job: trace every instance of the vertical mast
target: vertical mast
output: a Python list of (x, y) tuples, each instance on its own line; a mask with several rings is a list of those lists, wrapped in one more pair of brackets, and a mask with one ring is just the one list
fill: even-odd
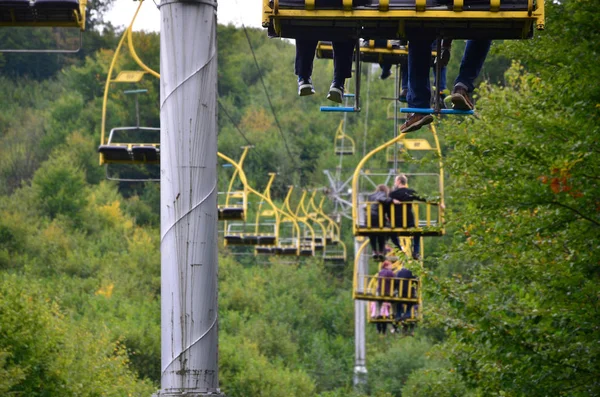
[[(365, 389), (367, 381), (366, 352), (366, 337), (365, 333), (366, 317), (366, 302), (361, 300), (354, 300), (355, 314), (355, 359), (353, 383), (355, 391), (362, 393)], [(355, 260), (359, 261), (358, 266), (358, 273), (364, 275), (368, 274), (368, 260), (366, 256), (362, 254), (360, 248), (362, 243), (355, 236), (354, 243)]]
[(161, 81), (160, 104), (161, 132), (161, 373), (161, 389), (156, 396), (220, 396), (218, 372), (217, 277), (217, 112), (216, 108), (217, 98), (216, 0), (162, 0), (160, 5), (161, 19), (161, 44), (160, 61)]

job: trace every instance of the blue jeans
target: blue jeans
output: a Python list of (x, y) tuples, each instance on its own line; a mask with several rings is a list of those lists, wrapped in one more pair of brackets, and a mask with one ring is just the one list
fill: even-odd
[[(338, 42), (334, 40), (333, 44), (334, 74), (334, 81), (338, 82), (343, 85), (345, 79), (351, 77), (352, 65), (352, 60), (354, 51), (355, 41), (352, 40)], [(312, 76), (314, 56), (318, 42), (317, 40), (312, 40), (296, 39), (295, 74), (300, 77), (309, 78)]]
[(400, 66), (401, 70), (401, 90), (408, 90), (409, 83), (408, 78), (408, 65), (402, 65)]
[(474, 81), (479, 75), (492, 43), (490, 40), (468, 40), (466, 46), (461, 63), (459, 74), (455, 81), (455, 85), (461, 83), (467, 87), (468, 92), (472, 92), (474, 89)]
[(420, 255), (421, 236), (413, 236), (412, 239), (412, 245), (413, 255), (417, 254)]
[[(408, 103), (409, 107), (422, 108), (428, 108), (430, 103), (431, 93), (429, 77), (429, 72), (431, 60), (431, 47), (434, 40), (411, 40), (409, 44), (408, 74), (409, 84)], [(461, 64), (460, 71), (455, 83), (461, 83), (465, 85), (470, 92), (474, 89), (474, 82), (480, 72), (492, 42), (488, 40), (468, 40)]]

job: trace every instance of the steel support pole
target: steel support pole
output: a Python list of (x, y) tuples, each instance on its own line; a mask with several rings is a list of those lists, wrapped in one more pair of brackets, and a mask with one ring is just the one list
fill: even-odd
[[(366, 319), (366, 302), (355, 300), (355, 361), (353, 383), (354, 387), (357, 392), (361, 392), (365, 389), (367, 382), (366, 353), (366, 337), (365, 333)], [(360, 274), (364, 275), (368, 273), (368, 261), (366, 255), (362, 255), (358, 258), (359, 264), (358, 269)], [(355, 259), (359, 253), (359, 250), (362, 244), (357, 237), (354, 240), (354, 245)]]
[(160, 61), (161, 81), (160, 104), (161, 132), (161, 358), (161, 390), (155, 394), (161, 397), (179, 397), (220, 396), (218, 372), (217, 275), (217, 97), (216, 0), (162, 0), (160, 5), (161, 21), (161, 42)]

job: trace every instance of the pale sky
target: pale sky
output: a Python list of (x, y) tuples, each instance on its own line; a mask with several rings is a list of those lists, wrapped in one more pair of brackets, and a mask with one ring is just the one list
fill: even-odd
[[(232, 23), (237, 26), (241, 26), (242, 22), (246, 27), (261, 27), (262, 0), (218, 0), (218, 23), (223, 24), (227, 24)], [(160, 12), (155, 5), (160, 4), (160, 0), (156, 0), (156, 4), (152, 0), (145, 0), (139, 13), (134, 26), (134, 30), (158, 31), (160, 28)], [(116, 26), (128, 26), (139, 4), (137, 1), (129, 0), (116, 0), (111, 11), (107, 14), (106, 19)]]

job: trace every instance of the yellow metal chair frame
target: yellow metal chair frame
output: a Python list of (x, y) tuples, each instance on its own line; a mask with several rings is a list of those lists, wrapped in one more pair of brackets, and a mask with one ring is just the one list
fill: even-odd
[(426, 6), (426, 0), (416, 0), (412, 2), (404, 2), (385, 0), (374, 1), (369, 5), (353, 7), (353, 0), (342, 0), (340, 8), (317, 8), (315, 0), (294, 1), (286, 0), (263, 0), (263, 27), (268, 28), (271, 35), (290, 38), (336, 39), (366, 37), (371, 39), (420, 38), (427, 36), (433, 38), (441, 37), (455, 39), (523, 39), (531, 37), (533, 28), (540, 30), (544, 29), (544, 0), (525, 0), (519, 5), (504, 4), (499, 0), (489, 0), (479, 6), (468, 0), (451, 0), (448, 5)]
[[(6, 14), (2, 14), (4, 18), (0, 18), (0, 27), (4, 26), (13, 27), (73, 27), (78, 28), (84, 32), (85, 28), (87, 0), (78, 0), (78, 7), (72, 10), (72, 14), (65, 21), (64, 15), (59, 15), (55, 12), (53, 16), (51, 12), (45, 16), (41, 11), (54, 9), (50, 6), (42, 8), (36, 7), (34, 2), (32, 7), (28, 5), (26, 10), (22, 6), (1, 7)], [(20, 14), (19, 10), (25, 11), (25, 14)], [(20, 15), (24, 17), (23, 19), (20, 19)]]
[[(375, 40), (367, 40), (365, 45), (360, 45), (360, 61), (366, 63), (378, 63), (403, 64), (407, 62), (408, 58), (408, 53), (407, 46), (396, 46), (392, 45), (391, 41), (387, 39), (387, 45), (385, 48), (375, 47)], [(325, 41), (319, 41), (316, 51), (317, 58), (322, 59), (333, 59), (333, 47), (331, 42)]]
[(289, 186), (287, 195), (286, 196), (283, 207), (296, 221), (299, 226), (301, 225), (299, 236), (299, 256), (315, 256), (315, 232), (307, 217), (302, 217), (298, 216), (299, 204), (295, 210), (292, 210), (290, 201), (294, 186)]
[[(242, 167), (250, 147), (245, 146), (239, 160), (237, 163), (227, 162), (234, 167), (234, 172), (229, 182), (227, 191), (218, 193), (219, 196), (225, 196), (225, 204), (218, 204), (218, 220), (240, 220), (245, 221), (246, 217), (247, 209), (248, 186), (246, 177)], [(237, 177), (242, 184), (242, 190), (234, 190), (234, 183)], [(234, 203), (232, 200), (238, 200)]]
[[(420, 235), (425, 236), (439, 236), (445, 234), (443, 205), (444, 201), (444, 180), (442, 156), (435, 126), (429, 125), (436, 145), (433, 149), (437, 152), (439, 160), (439, 191), (441, 196), (439, 203), (429, 202), (404, 202), (398, 205), (390, 205), (390, 212), (391, 224), (387, 226), (378, 226), (385, 225), (383, 217), (383, 205), (380, 204), (379, 219), (372, 219), (371, 211), (365, 211), (365, 219), (362, 223), (359, 211), (363, 208), (368, 208), (372, 204), (379, 204), (367, 202), (359, 203), (359, 179), (368, 160), (378, 153), (385, 152), (387, 148), (404, 141), (406, 149), (406, 134), (402, 134), (371, 151), (360, 161), (355, 170), (352, 182), (352, 203), (353, 231), (354, 235), (362, 235), (366, 236), (375, 233), (395, 233), (402, 236)], [(407, 228), (407, 214), (410, 209), (414, 211), (415, 227)], [(403, 214), (403, 225), (395, 225), (395, 212), (399, 206)], [(432, 218), (433, 207), (438, 207), (436, 219)]]
[[(278, 244), (274, 246), (264, 245), (255, 246), (255, 255), (260, 254), (290, 256), (288, 255), (299, 256), (301, 247), (300, 243), (301, 237), (300, 228), (297, 221), (293, 215), (286, 211), (284, 199), (284, 203), (281, 208), (276, 209), (279, 213), (281, 217), (278, 226)], [(288, 237), (282, 237), (282, 232), (283, 226), (287, 223), (291, 224), (292, 235)], [(265, 197), (271, 200), (270, 190), (265, 193)], [(287, 201), (291, 193), (291, 189), (289, 189), (286, 198)], [(269, 173), (270, 177), (274, 179), (276, 173)]]
[[(366, 249), (369, 244), (368, 238), (363, 243), (356, 254), (355, 261), (353, 281), (353, 299), (374, 302), (384, 302), (414, 304), (419, 305), (418, 316), (422, 316), (422, 289), (423, 283), (421, 279), (382, 278), (377, 275), (371, 276), (359, 273), (359, 263), (362, 255), (366, 254)], [(390, 283), (389, 288), (390, 293), (386, 295), (381, 293), (386, 288), (378, 288), (385, 282)], [(393, 266), (393, 270), (396, 271), (402, 266), (401, 261), (397, 261)], [(403, 289), (406, 282), (408, 286), (408, 297), (403, 297)]]
[[(278, 238), (280, 215), (276, 206), (267, 195), (274, 178), (274, 173), (270, 178), (265, 189), (265, 193), (261, 193), (249, 186), (246, 181), (246, 186), (248, 193), (256, 195), (261, 201), (257, 210), (253, 230), (249, 233), (247, 226), (247, 222), (235, 222), (225, 221), (224, 228), (224, 245), (278, 245)], [(274, 218), (274, 223), (261, 223), (261, 217), (270, 217)], [(217, 153), (219, 157), (235, 165), (235, 162), (221, 153)], [(263, 203), (267, 203), (270, 208), (269, 210), (262, 210)]]
[[(304, 202), (307, 195), (307, 191), (303, 189), (303, 193), (301, 197), (300, 201), (296, 210), (296, 216), (306, 220), (314, 225), (312, 228), (313, 230), (313, 239), (315, 246), (315, 251), (323, 251), (327, 245), (326, 238), (327, 230), (323, 223), (323, 221), (316, 212), (308, 212)], [(310, 198), (313, 199), (316, 192), (315, 190)], [(308, 206), (310, 210), (310, 201)], [(316, 231), (315, 230), (321, 231), (320, 233)]]
[[(106, 127), (108, 96), (111, 83), (136, 83), (140, 81), (146, 73), (160, 79), (160, 74), (150, 68), (140, 59), (135, 50), (132, 38), (132, 28), (143, 2), (141, 0), (139, 5), (128, 28), (123, 33), (109, 67), (104, 92), (102, 109), (101, 132), (101, 142), (99, 148), (99, 161), (100, 165), (114, 164), (160, 164), (160, 143), (147, 143), (115, 142), (114, 137), (115, 133), (137, 130), (150, 132), (154, 134), (159, 133), (161, 129), (154, 127), (141, 127), (138, 125), (134, 127), (117, 127), (112, 129), (107, 137), (106, 132)], [(112, 78), (120, 52), (125, 42), (126, 40), (130, 55), (142, 70), (138, 71), (121, 71), (114, 79)]]
[(335, 134), (334, 141), (335, 155), (354, 155), (355, 151), (355, 141), (349, 136), (345, 134), (343, 128), (344, 120), (342, 119), (339, 124)]
[(0, 52), (19, 53), (76, 53), (82, 48), (82, 33), (85, 29), (87, 0), (78, 0), (76, 6), (63, 6), (72, 3), (68, 1), (54, 1), (49, 4), (43, 4), (39, 5), (35, 2), (31, 3), (25, 0), (20, 1), (16, 1), (0, 3), (0, 27), (23, 27), (36, 28), (40, 27), (65, 28), (75, 28), (79, 30), (79, 44), (77, 48), (63, 49), (58, 48), (54, 49), (32, 49), (0, 48)]

